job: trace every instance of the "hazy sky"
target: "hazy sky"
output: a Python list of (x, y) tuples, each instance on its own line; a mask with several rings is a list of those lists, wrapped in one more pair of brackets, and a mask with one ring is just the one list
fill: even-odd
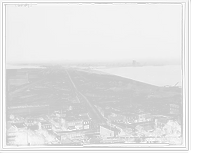
[(96, 60), (127, 59), (179, 59), (181, 55), (181, 5), (146, 4), (141, 5), (133, 4), (107, 4), (88, 4), (80, 5), (76, 4), (54, 5), (37, 5), (30, 7), (21, 7), (13, 5), (6, 6), (6, 50), (7, 62), (31, 61), (35, 62), (40, 61), (61, 61), (74, 59), (81, 60)]

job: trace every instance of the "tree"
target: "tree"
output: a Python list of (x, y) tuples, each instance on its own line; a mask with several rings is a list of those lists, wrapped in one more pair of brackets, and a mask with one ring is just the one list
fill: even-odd
[(166, 136), (167, 142), (171, 143), (172, 144), (181, 144), (182, 140), (181, 135), (181, 126), (177, 123), (179, 122), (175, 121), (169, 120), (171, 121), (168, 121), (166, 125), (165, 124), (164, 128), (166, 131)]
[(165, 126), (164, 125), (164, 129), (165, 129), (167, 134), (170, 135), (177, 135), (175, 136), (180, 135), (181, 130), (181, 126), (179, 125), (177, 121), (169, 120)]

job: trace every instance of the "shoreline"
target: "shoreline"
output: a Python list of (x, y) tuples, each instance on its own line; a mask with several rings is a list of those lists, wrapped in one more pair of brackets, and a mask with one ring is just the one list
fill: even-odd
[(182, 65), (164, 65), (162, 66), (146, 66), (128, 67), (124, 67), (104, 68), (92, 68), (92, 70), (97, 70), (95, 71), (103, 72), (107, 74), (119, 76), (125, 78), (134, 80), (142, 82), (156, 86), (164, 87), (165, 86), (182, 86), (181, 66)]

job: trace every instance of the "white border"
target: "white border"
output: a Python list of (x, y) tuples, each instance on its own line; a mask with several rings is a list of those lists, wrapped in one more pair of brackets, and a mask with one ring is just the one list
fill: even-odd
[[(133, 143), (133, 147), (121, 147), (115, 148), (117, 147), (107, 147), (106, 149), (106, 146), (102, 148), (96, 147), (92, 147), (92, 145), (85, 147), (79, 147), (59, 148), (3, 148), (3, 122), (2, 124), (3, 118), (2, 120), (3, 114), (3, 109), (1, 106), (0, 117), (0, 150), (3, 151), (188, 151), (189, 149), (189, 79), (188, 81), (189, 75), (189, 69), (188, 71), (189, 66), (188, 64), (189, 56), (188, 58), (189, 53), (189, 49), (188, 44), (189, 40), (188, 33), (189, 35), (188, 28), (189, 20), (188, 13), (189, 8), (188, 1), (190, 0), (173, 0), (169, 1), (153, 0), (135, 0), (137, 1), (131, 0), (127, 0), (124, 2), (177, 2), (185, 2), (185, 115), (185, 127), (186, 135), (185, 133), (186, 141), (186, 147), (175, 148), (173, 147), (156, 147), (158, 148), (153, 147), (149, 148), (149, 146), (148, 146), (144, 148), (138, 147), (134, 147), (138, 144), (134, 144)], [(101, 1), (95, 0), (97, 1), (91, 0), (76, 0), (68, 1), (64, 0), (58, 1), (49, 0), (39, 1), (35, 1), (29, 0), (31, 1), (21, 0), (17, 1), (9, 0), (3, 0), (1, 4), (1, 7), (0, 16), (2, 20), (2, 12), (3, 2), (30, 2), (28, 3), (35, 2), (57, 2), (55, 3), (62, 2), (74, 2), (72, 3), (81, 2), (119, 2), (124, 3), (123, 1), (119, 0), (112, 1), (100, 0)], [(0, 77), (2, 77), (3, 72), (3, 68), (2, 67), (0, 73)], [(0, 103), (2, 103), (2, 92), (0, 95)], [(1, 24), (0, 30), (2, 31), (2, 25)], [(2, 38), (1, 40), (1, 48), (2, 46)], [(3, 56), (2, 58), (1, 56), (1, 64), (2, 62)], [(1, 89), (2, 89), (2, 85), (1, 83), (0, 88)], [(1, 33), (1, 39), (2, 37), (2, 32)], [(140, 147), (142, 145), (140, 144), (139, 144)], [(132, 144), (128, 144), (129, 146)], [(3, 65), (0, 66), (3, 67)]]

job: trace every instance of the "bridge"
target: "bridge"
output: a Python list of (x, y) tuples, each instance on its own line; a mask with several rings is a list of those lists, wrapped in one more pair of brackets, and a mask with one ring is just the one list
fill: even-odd
[(72, 91), (74, 91), (74, 92), (79, 99), (82, 105), (88, 110), (89, 114), (89, 115), (92, 119), (92, 123), (94, 127), (97, 127), (99, 125), (106, 124), (106, 122), (102, 115), (99, 112), (96, 108), (84, 94), (79, 91), (76, 85), (72, 79), (68, 71), (66, 69), (66, 72), (69, 78), (69, 81), (72, 87)]

